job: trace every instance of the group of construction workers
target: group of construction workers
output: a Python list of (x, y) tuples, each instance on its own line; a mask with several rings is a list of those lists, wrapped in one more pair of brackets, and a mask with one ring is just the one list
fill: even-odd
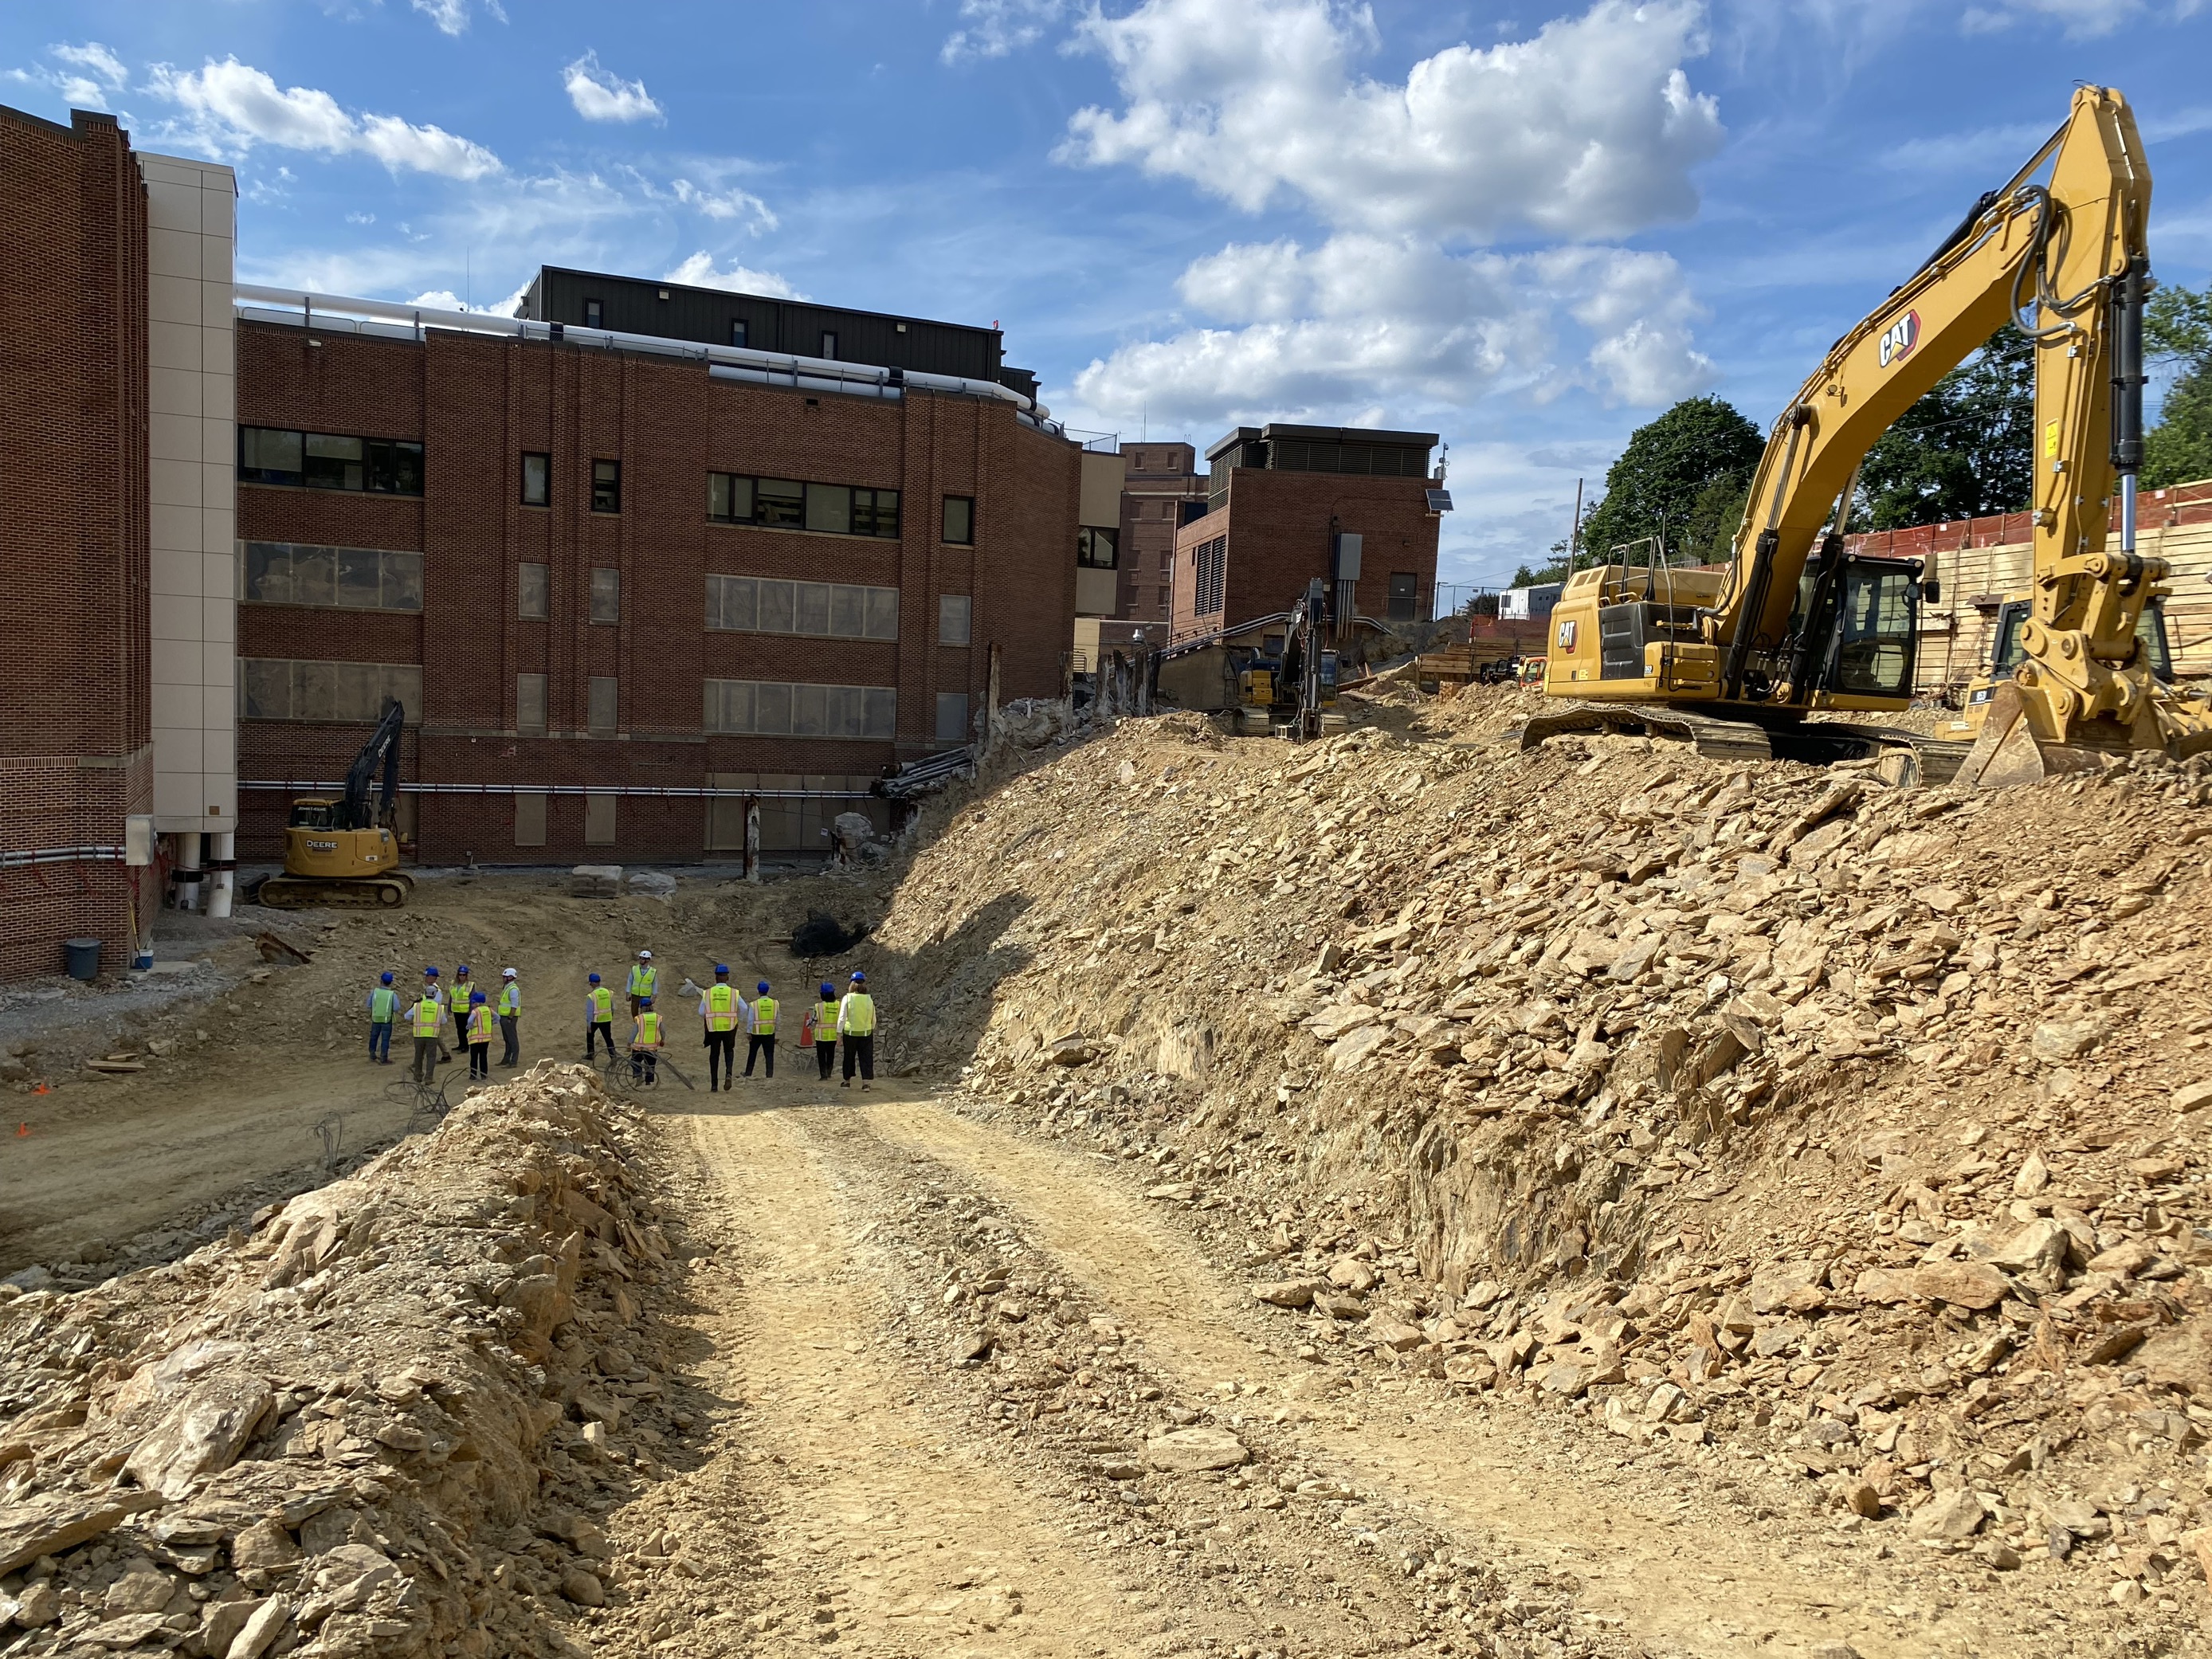
[[(402, 1010), (392, 971), (385, 971), (368, 997), (370, 1060), (388, 1065), (393, 1026), (404, 1018), (415, 1038), (413, 1075), (426, 1085), (451, 1057), (443, 1040), (449, 1018), (459, 1043), (468, 1051), (471, 1080), (489, 1080), (493, 1072), (489, 1047), (495, 1032), (502, 1040), (501, 1068), (520, 1066), (520, 988), (516, 969), (504, 968), (495, 1000), (473, 985), (469, 966), (461, 963), (448, 983), (436, 966), (426, 967), (416, 1001)], [(759, 980), (750, 1000), (732, 982), (726, 964), (716, 964), (712, 983), (702, 990), (687, 981), (685, 989), (696, 992), (712, 1091), (733, 1089), (738, 1078), (734, 1041), (741, 1030), (748, 1041), (744, 1076), (753, 1077), (757, 1062), (772, 1079), (781, 1010), (768, 981)], [(857, 1071), (864, 1091), (872, 1087), (876, 1012), (864, 972), (855, 970), (842, 996), (830, 981), (820, 982), (818, 999), (801, 1017), (799, 1046), (814, 1050), (820, 1081), (830, 1079), (841, 1043), (843, 1050), (842, 1086), (850, 1087)], [(658, 1000), (658, 969), (650, 949), (639, 951), (624, 987), (631, 1029), (627, 1051), (632, 1079), (655, 1085), (666, 1035)], [(617, 1058), (613, 1030), (617, 995), (596, 971), (587, 973), (586, 1062), (594, 1062), (602, 1039), (609, 1062)]]

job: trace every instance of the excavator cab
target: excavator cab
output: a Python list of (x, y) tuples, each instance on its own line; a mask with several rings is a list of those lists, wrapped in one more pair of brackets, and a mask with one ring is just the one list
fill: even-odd
[(1792, 702), (1803, 706), (1857, 709), (1900, 708), (1911, 702), (1914, 681), (1921, 570), (1918, 561), (1862, 556), (1844, 557), (1832, 576), (1809, 564), (1801, 579), (1782, 659), (1791, 665)]

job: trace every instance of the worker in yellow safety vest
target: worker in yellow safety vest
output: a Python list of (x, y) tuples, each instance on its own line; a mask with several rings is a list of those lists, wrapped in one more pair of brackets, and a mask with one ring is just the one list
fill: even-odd
[(706, 990), (700, 1005), (709, 1060), (710, 1091), (733, 1089), (736, 1078), (734, 1041), (743, 1006), (735, 988), (728, 982), (729, 969), (726, 964), (716, 964), (714, 984)]
[(630, 1049), (632, 1081), (647, 1085), (657, 1084), (657, 1054), (662, 1044), (660, 1017), (653, 1007), (653, 999), (649, 994), (642, 997), (635, 1017)]
[(390, 1064), (390, 1042), (398, 1007), (392, 971), (386, 970), (381, 975), (380, 982), (369, 994), (368, 1003), (370, 1022), (368, 1051), (372, 1063)]
[(813, 1012), (813, 1040), (820, 1080), (827, 1082), (832, 1076), (839, 1034), (839, 1005), (834, 984), (824, 981), (819, 987), (819, 1000)]
[(609, 1060), (613, 1060), (616, 1052), (612, 1039), (612, 1015), (614, 1006), (614, 992), (602, 983), (600, 975), (593, 972), (588, 974), (586, 1064), (592, 1063), (597, 1039), (604, 1037)]
[(765, 1055), (765, 1077), (772, 1079), (774, 1074), (778, 1005), (771, 995), (769, 983), (763, 979), (757, 984), (757, 995), (752, 1006), (752, 1018), (749, 1030), (745, 1076), (751, 1077), (756, 1058)]
[(489, 1080), (490, 1073), (489, 1045), (495, 1029), (495, 1017), (483, 991), (471, 992), (469, 1010), (465, 1019), (465, 1035), (471, 1080)]
[(426, 971), (426, 983), (422, 994), (409, 1013), (415, 1042), (414, 1078), (420, 1084), (430, 1083), (441, 1056), (444, 1006), (437, 993), (434, 967)]
[(513, 1068), (520, 1064), (519, 1033), (520, 994), (517, 970), (511, 966), (504, 969), (495, 1010), (502, 1042), (502, 1055), (499, 1063), (504, 1068)]
[(842, 1086), (849, 1088), (857, 1066), (862, 1079), (863, 1092), (871, 1088), (874, 1066), (873, 1045), (876, 1026), (876, 1010), (867, 989), (865, 973), (856, 969), (851, 975), (849, 989), (839, 1006), (838, 1028), (844, 1051)]
[(648, 949), (640, 951), (629, 973), (626, 988), (631, 1013), (635, 1016), (644, 1002), (653, 998), (657, 992), (657, 969), (653, 968), (652, 951)]

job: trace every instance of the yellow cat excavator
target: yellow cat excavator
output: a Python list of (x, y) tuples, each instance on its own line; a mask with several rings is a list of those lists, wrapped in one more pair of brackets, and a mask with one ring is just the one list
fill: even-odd
[[(2142, 320), (2149, 278), (2145, 234), (2151, 183), (2132, 111), (2114, 89), (2081, 88), (2067, 121), (2003, 188), (1986, 194), (1917, 272), (1834, 345), (1773, 425), (1728, 564), (1718, 570), (1683, 569), (1630, 554), (1571, 575), (1553, 617), (1545, 690), (1581, 706), (1531, 718), (1523, 744), (1565, 729), (1636, 729), (1691, 737), (1707, 752), (1831, 761), (1902, 747), (1907, 775), (1996, 786), (2080, 768), (2112, 751), (2212, 747), (2203, 703), (2185, 702), (2158, 684), (2137, 636), (2137, 618), (2168, 570), (2136, 549), (2136, 472), (2142, 460)], [(1872, 724), (1805, 718), (1813, 712), (1899, 710), (1912, 696), (1919, 600), (1939, 597), (1915, 560), (1849, 554), (1842, 532), (1865, 453), (1893, 421), (2009, 319), (2035, 342), (2033, 611), (2019, 630), (2024, 655), (2011, 679), (1996, 688), (1972, 747)]]

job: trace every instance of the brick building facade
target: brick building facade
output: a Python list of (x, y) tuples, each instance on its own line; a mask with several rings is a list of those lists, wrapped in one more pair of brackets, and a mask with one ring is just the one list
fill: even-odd
[(1291, 608), (1316, 577), (1332, 580), (1332, 538), (1340, 533), (1361, 537), (1360, 573), (1352, 592), (1358, 615), (1387, 622), (1425, 620), (1433, 603), (1440, 521), (1429, 494), (1441, 486), (1430, 477), (1429, 456), (1437, 435), (1362, 428), (1321, 428), (1273, 424), (1260, 428), (1237, 428), (1209, 448), (1208, 512), (1179, 526), (1176, 540), (1170, 637), (1180, 642)]
[(1008, 400), (948, 389), (732, 379), (707, 359), (568, 334), (364, 324), (248, 307), (239, 330), (242, 848), (247, 857), (273, 854), (293, 787), (340, 777), (386, 692), (410, 704), (401, 775), (416, 787), (400, 828), (422, 862), (691, 859), (742, 847), (741, 802), (703, 789), (812, 793), (812, 802), (764, 803), (764, 845), (818, 849), (823, 824), (890, 764), (967, 740), (994, 688), (1001, 701), (1060, 693), (1073, 611), (1080, 451)]
[(105, 969), (123, 968), (156, 890), (147, 870), (123, 865), (125, 818), (153, 811), (153, 738), (149, 697), (147, 196), (129, 141), (111, 116), (77, 112), (68, 128), (0, 107), (0, 177), (5, 178), (10, 210), (0, 217), (0, 278), (23, 307), (0, 342), (0, 422), (15, 486), (0, 526), (0, 563), (16, 600), (0, 619), (0, 980), (61, 971), (67, 938), (100, 937)]
[(1121, 502), (1121, 564), (1118, 617), (1127, 621), (1165, 623), (1171, 619), (1177, 533), (1184, 521), (1203, 511), (1208, 488), (1206, 477), (1197, 471), (1195, 447), (1187, 443), (1139, 441), (1121, 445), (1127, 465)]

